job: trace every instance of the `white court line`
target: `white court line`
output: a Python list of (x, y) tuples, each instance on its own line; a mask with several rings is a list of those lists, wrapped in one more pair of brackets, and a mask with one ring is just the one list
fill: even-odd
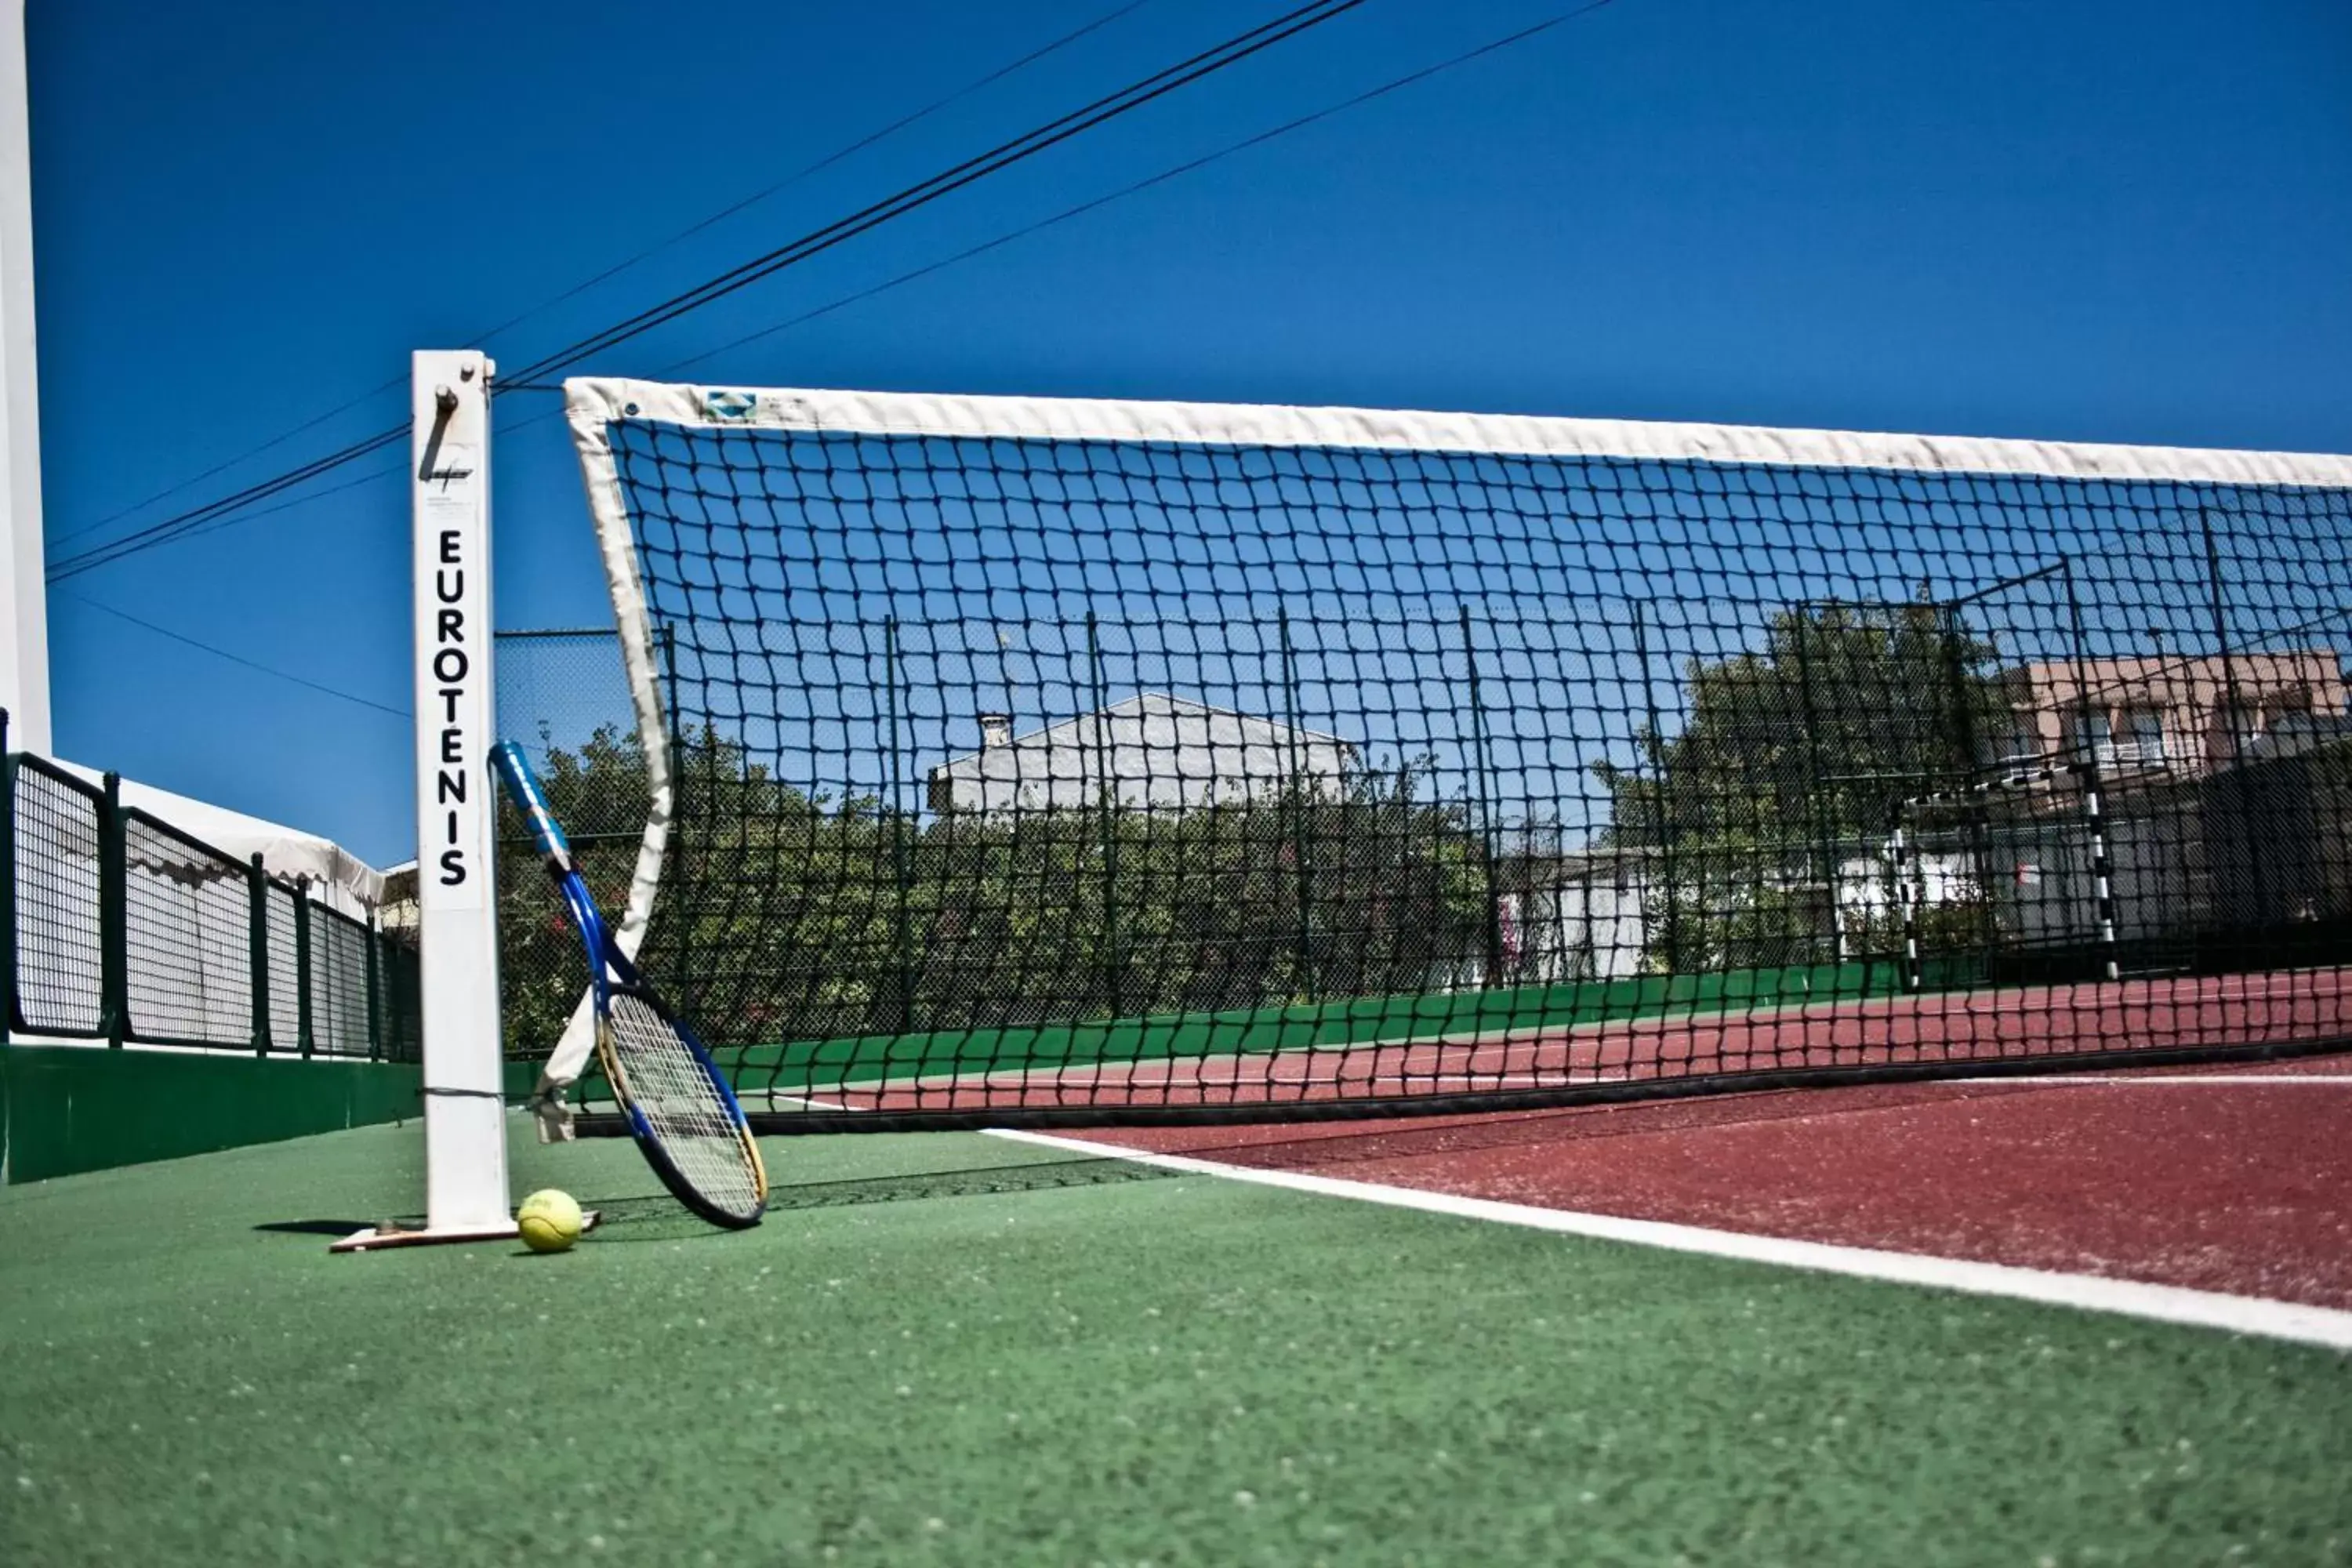
[(2352, 1087), (2352, 1075), (2294, 1074), (2169, 1074), (2151, 1073), (2132, 1076), (2074, 1075), (1973, 1077), (1950, 1080), (1969, 1085), (2008, 1084), (2020, 1086), (2055, 1085), (2120, 1087), (2183, 1085), (2200, 1086), (2263, 1087), (2294, 1086)]
[(1024, 1131), (996, 1129), (991, 1137), (1303, 1193), (1659, 1248), (2137, 1318), (2352, 1351), (2352, 1311), (2138, 1282), (1957, 1259), (1819, 1243), (1530, 1205), (1291, 1172), (1253, 1168)]
[(738, 1101), (747, 1112), (754, 1110), (773, 1110), (782, 1108), (807, 1110), (845, 1110), (861, 1109), (843, 1102), (830, 1102), (807, 1097), (819, 1090), (812, 1089), (806, 1094), (795, 1094), (779, 1090), (767, 1090), (751, 1097), (738, 1094)]

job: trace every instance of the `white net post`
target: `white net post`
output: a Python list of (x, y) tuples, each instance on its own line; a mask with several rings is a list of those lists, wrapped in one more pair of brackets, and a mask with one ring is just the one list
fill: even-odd
[(413, 458), (415, 709), (417, 722), (418, 878), (422, 977), (423, 1070), (428, 1159), (426, 1239), (512, 1235), (504, 1135), (493, 867), (494, 786), (487, 758), (494, 740), (489, 527), (489, 361), (478, 352), (425, 351), (413, 359)]

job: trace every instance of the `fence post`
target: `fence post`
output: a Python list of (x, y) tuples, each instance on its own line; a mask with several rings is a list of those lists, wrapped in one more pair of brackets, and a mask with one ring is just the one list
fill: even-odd
[[(2087, 747), (2076, 766), (2084, 809), (2091, 841), (2095, 918), (2097, 923), (2105, 978), (2112, 982), (2121, 977), (2116, 943), (2117, 926), (2109, 840), (2095, 748)], [(2087, 643), (2083, 613), (2069, 560), (2063, 558), (2070, 620), (2076, 706), (2088, 699)], [(2062, 758), (2071, 751), (2062, 738)]]
[[(1809, 626), (1814, 605), (1800, 605), (1794, 626), (1802, 722), (1807, 739), (1807, 804), (1813, 821), (1818, 880), (1826, 896), (1826, 917), (1831, 928), (1832, 963), (1843, 963), (1845, 946), (1838, 909), (1840, 878), (1832, 843), (1831, 815), (1825, 804), (1827, 791), (1821, 749), (1821, 721), (1813, 690)], [(1834, 600), (1820, 605), (1824, 631), (1838, 630), (1827, 624)], [(1818, 945), (1807, 963), (1818, 962)], [(1811, 991), (1810, 966), (1805, 989)]]
[(375, 911), (372, 907), (367, 914), (365, 956), (365, 982), (369, 1058), (373, 1062), (384, 1059), (381, 1008), (382, 991), (379, 966), (380, 936)]
[[(1972, 691), (1965, 666), (1964, 624), (1958, 602), (1938, 606), (1939, 631), (1948, 697), (1954, 706), (1951, 727), (1956, 751), (1954, 775), (1959, 788), (1976, 784), (1979, 763), (1979, 738), (1977, 734)], [(2000, 879), (1993, 851), (1991, 813), (1979, 806), (1983, 817), (1975, 840), (1975, 874), (1979, 890), (1976, 925), (1990, 975), (2000, 934), (1993, 890)]]
[(101, 1018), (109, 1047), (121, 1048), (130, 1029), (128, 993), (127, 876), (124, 816), (120, 799), (120, 774), (110, 771), (104, 774), (100, 825), (100, 889)]
[(296, 882), (294, 902), (297, 958), (298, 1040), (299, 1053), (305, 1059), (312, 1056), (314, 1046), (314, 976), (312, 934), (308, 879), (306, 876)]
[[(2254, 930), (2260, 931), (2280, 917), (2273, 910), (2266, 862), (2266, 832), (2284, 832), (2285, 824), (2258, 821), (2256, 781), (2249, 772), (2246, 747), (2247, 699), (2239, 680), (2230, 629), (2224, 570), (2210, 508), (2200, 505), (2198, 513), (2206, 559), (2212, 632), (2223, 671), (2225, 721), (2231, 767), (2227, 785), (2231, 811), (2239, 822), (2252, 900)], [(2242, 956), (2244, 937), (2238, 938)]]
[(1118, 893), (1118, 849), (1115, 812), (1117, 783), (1111, 774), (1109, 749), (1105, 731), (1105, 712), (1108, 705), (1107, 688), (1097, 616), (1088, 610), (1086, 620), (1089, 680), (1094, 702), (1092, 723), (1097, 774), (1098, 816), (1103, 858), (1103, 980), (1110, 1015), (1115, 1018), (1124, 1012), (1123, 944), (1120, 940)]
[(394, 1059), (408, 1062), (420, 1061), (421, 1032), (421, 963), (415, 952), (400, 947), (394, 965), (395, 976), (394, 983), (394, 1011), (398, 1020), (394, 1034), (394, 1049), (399, 1053)]
[(401, 1013), (403, 985), (399, 952), (389, 931), (379, 925), (377, 929), (381, 1019), (380, 1060), (396, 1061), (401, 1059), (403, 1031)]
[[(1666, 967), (1669, 979), (1680, 971), (1682, 954), (1679, 924), (1679, 901), (1668, 805), (1669, 773), (1658, 707), (1652, 681), (1644, 606), (1639, 600), (1630, 603), (1636, 661), (1641, 667), (1648, 732), (1652, 750), (1659, 761), (1655, 777), (1652, 782), (1653, 821), (1651, 827), (1660, 875), (1664, 884), (1664, 917)], [(1643, 914), (1643, 942), (1648, 943), (1646, 900)]]
[(1485, 885), (1484, 957), (1483, 989), (1493, 989), (1501, 985), (1502, 951), (1499, 900), (1496, 874), (1496, 851), (1493, 807), (1489, 805), (1487, 751), (1470, 609), (1466, 605), (1460, 607), (1459, 619), (1466, 668), (1466, 694), (1472, 720), (1473, 743), (1471, 768), (1479, 817), (1479, 838)]
[(1911, 880), (1910, 851), (1905, 830), (1905, 807), (1897, 806), (1891, 834), (1891, 850), (1897, 902), (1900, 914), (1902, 951), (1902, 971), (1906, 991), (1917, 992), (1922, 984), (1916, 897)]
[(254, 1047), (257, 1055), (267, 1055), (270, 1048), (270, 998), (268, 926), (268, 883), (260, 853), (251, 855), (247, 870), (249, 966)]
[(1291, 805), (1296, 913), (1296, 957), (1298, 985), (1308, 1002), (1320, 1002), (1322, 994), (1312, 956), (1311, 867), (1309, 858), (1307, 784), (1298, 748), (1303, 723), (1298, 678), (1286, 607), (1278, 607), (1278, 637), (1285, 704), (1288, 768), (1287, 793)]
[(900, 1034), (911, 1034), (915, 1026), (915, 975), (909, 926), (910, 872), (907, 852), (905, 788), (900, 771), (899, 719), (899, 665), (897, 619), (888, 616), (884, 624), (888, 760), (887, 810), (889, 814), (895, 899), (893, 942), (898, 994), (898, 1026)]

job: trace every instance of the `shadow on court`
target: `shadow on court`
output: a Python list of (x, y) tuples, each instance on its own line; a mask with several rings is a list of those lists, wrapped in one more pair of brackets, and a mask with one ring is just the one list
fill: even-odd
[[(852, 1179), (772, 1185), (768, 1205), (769, 1213), (1057, 1190), (1169, 1178), (1176, 1173), (1114, 1159), (1084, 1158), (1022, 1163)], [(719, 1238), (729, 1234), (697, 1219), (664, 1192), (583, 1197), (583, 1205), (600, 1214), (593, 1237), (603, 1242), (636, 1242), (703, 1237)], [(258, 1228), (306, 1229), (323, 1221)]]
[[(770, 1189), (770, 1213), (1057, 1190), (1171, 1178), (1177, 1173), (1116, 1159), (1081, 1158), (1011, 1163), (853, 1179), (776, 1184)], [(728, 1233), (694, 1217), (665, 1192), (583, 1196), (582, 1206), (599, 1215), (593, 1235), (598, 1241), (634, 1242), (723, 1237)], [(314, 1218), (261, 1223), (252, 1227), (256, 1232), (339, 1238), (371, 1226), (421, 1226), (423, 1215), (390, 1218)]]
[[(368, 1219), (309, 1219), (257, 1224), (252, 1227), (256, 1232), (310, 1236), (323, 1236), (338, 1239), (361, 1230), (391, 1223), (380, 1216)], [(410, 1224), (422, 1224), (422, 1216), (418, 1216)]]

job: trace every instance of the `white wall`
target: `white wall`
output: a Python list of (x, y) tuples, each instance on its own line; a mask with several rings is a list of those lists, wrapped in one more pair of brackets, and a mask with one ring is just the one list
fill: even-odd
[(0, 0), (0, 510), (5, 510), (5, 549), (0, 549), (0, 607), (6, 615), (0, 631), (0, 705), (10, 712), (9, 745), (14, 749), (53, 752), (50, 720), (37, 377), (29, 144), (23, 0)]

